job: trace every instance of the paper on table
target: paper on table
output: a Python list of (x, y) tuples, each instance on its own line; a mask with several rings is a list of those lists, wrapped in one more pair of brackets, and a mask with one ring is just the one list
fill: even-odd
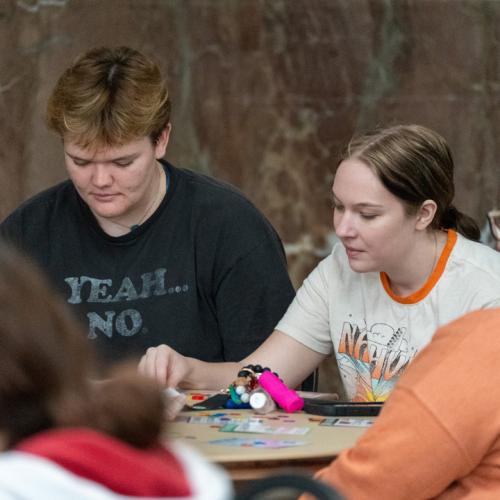
[(271, 449), (297, 446), (301, 446), (309, 443), (304, 441), (288, 440), (259, 439), (248, 438), (229, 438), (225, 439), (215, 440), (208, 442), (211, 444), (225, 446), (247, 447), (258, 448), (273, 448)]
[(284, 434), (303, 435), (310, 431), (309, 427), (276, 426), (271, 426), (265, 425), (260, 422), (247, 421), (240, 423), (230, 423), (225, 425), (219, 429), (222, 432), (240, 432), (247, 433), (270, 434)]
[(325, 426), (330, 426), (353, 427), (369, 427), (374, 423), (374, 419), (365, 419), (342, 417), (327, 417), (318, 425)]
[(173, 388), (170, 387), (166, 389), (165, 388), (164, 393), (166, 397), (166, 418), (169, 420), (174, 420), (177, 415), (181, 412), (184, 407), (186, 399), (186, 395), (180, 392)]

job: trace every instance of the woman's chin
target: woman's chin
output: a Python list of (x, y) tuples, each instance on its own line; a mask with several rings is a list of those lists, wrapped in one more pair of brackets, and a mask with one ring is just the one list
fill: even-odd
[(349, 259), (349, 265), (350, 267), (354, 272), (361, 273), (371, 272), (378, 271), (378, 269), (375, 269), (374, 266), (369, 263), (361, 261), (358, 259)]

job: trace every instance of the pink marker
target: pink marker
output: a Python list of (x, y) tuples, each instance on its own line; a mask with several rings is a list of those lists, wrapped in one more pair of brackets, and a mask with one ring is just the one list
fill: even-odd
[(302, 409), (304, 405), (304, 401), (295, 391), (290, 389), (275, 375), (270, 371), (264, 371), (260, 376), (258, 380), (259, 383), (269, 394), (276, 402), (281, 407), (286, 411), (291, 413)]

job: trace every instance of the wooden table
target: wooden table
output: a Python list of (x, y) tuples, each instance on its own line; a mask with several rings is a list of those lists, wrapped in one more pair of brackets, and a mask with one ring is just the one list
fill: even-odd
[[(312, 473), (325, 466), (342, 450), (352, 446), (359, 437), (366, 431), (367, 427), (349, 427), (323, 426), (319, 425), (324, 417), (302, 413), (288, 414), (280, 410), (264, 415), (259, 415), (251, 410), (237, 410), (219, 409), (221, 410), (181, 412), (180, 418), (220, 415), (226, 418), (256, 417), (262, 419), (263, 425), (298, 427), (308, 427), (309, 431), (305, 435), (285, 434), (264, 434), (236, 432), (220, 432), (220, 425), (200, 424), (178, 421), (170, 422), (166, 437), (182, 440), (194, 447), (210, 460), (219, 464), (229, 471), (233, 480), (242, 481), (253, 479), (284, 469), (298, 469)], [(303, 445), (277, 449), (253, 447), (221, 446), (209, 442), (227, 438), (233, 438), (285, 440), (304, 441)]]

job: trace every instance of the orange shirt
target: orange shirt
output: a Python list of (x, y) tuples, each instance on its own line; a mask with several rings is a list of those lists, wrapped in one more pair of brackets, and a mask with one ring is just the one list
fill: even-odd
[(356, 500), (373, 499), (393, 500), (398, 499), (500, 499), (500, 308), (473, 312), (440, 329), (431, 342), (416, 358), (399, 381), (376, 422), (360, 439), (352, 449), (342, 452), (332, 464), (318, 473), (318, 477), (339, 489), (347, 498)]

